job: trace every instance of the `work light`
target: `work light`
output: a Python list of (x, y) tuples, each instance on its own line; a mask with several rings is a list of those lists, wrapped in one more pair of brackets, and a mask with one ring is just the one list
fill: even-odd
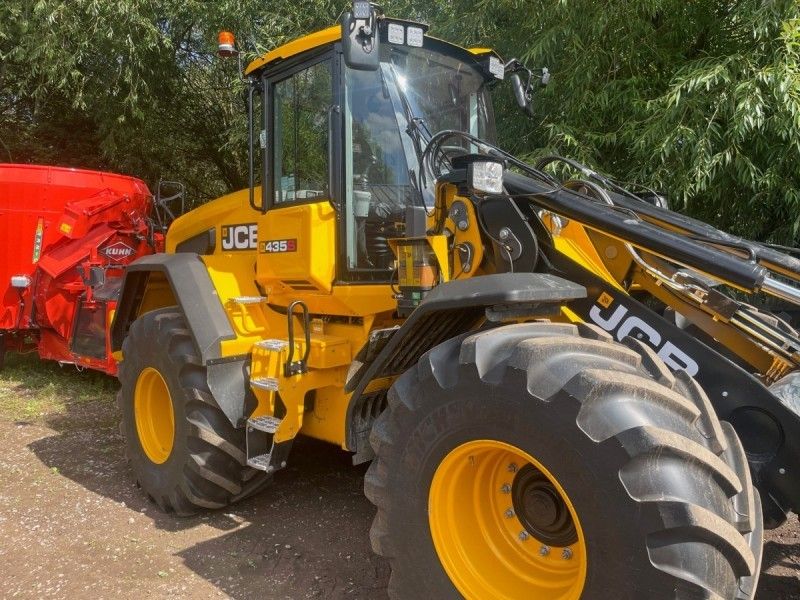
[(471, 187), (476, 193), (491, 194), (501, 194), (503, 190), (503, 163), (498, 161), (488, 160), (479, 160), (470, 163), (468, 168), (469, 182)]

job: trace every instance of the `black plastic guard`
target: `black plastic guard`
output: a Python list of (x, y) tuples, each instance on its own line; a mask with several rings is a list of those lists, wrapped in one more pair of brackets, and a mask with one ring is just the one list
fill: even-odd
[(150, 274), (156, 272), (163, 274), (171, 287), (176, 303), (183, 313), (203, 362), (221, 358), (220, 344), (223, 340), (234, 339), (235, 335), (206, 267), (197, 254), (189, 253), (168, 254), (160, 253), (140, 258), (127, 267), (117, 308), (111, 328), (111, 351), (119, 351), (131, 324), (139, 315), (139, 310)]
[(346, 438), (349, 449), (362, 453), (372, 420), (363, 424), (363, 431), (356, 431), (353, 426), (356, 408), (360, 406), (363, 392), (371, 381), (378, 378), (399, 375), (414, 365), (425, 352), (448, 339), (477, 328), (486, 320), (486, 309), (493, 309), (493, 315), (513, 307), (525, 306), (532, 316), (539, 313), (536, 308), (586, 297), (586, 289), (582, 286), (550, 274), (534, 273), (504, 273), (448, 282), (434, 288), (388, 341), (372, 362), (366, 363), (347, 381), (346, 390), (353, 391), (348, 407), (346, 423)]

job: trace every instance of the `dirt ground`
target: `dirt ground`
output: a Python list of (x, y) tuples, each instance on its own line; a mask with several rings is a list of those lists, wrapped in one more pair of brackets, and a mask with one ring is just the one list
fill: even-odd
[[(289, 467), (277, 474), (273, 487), (225, 512), (212, 513), (189, 519), (177, 519), (160, 513), (133, 484), (123, 456), (113, 396), (117, 384), (110, 378), (25, 358), (10, 357), (6, 369), (0, 373), (0, 441), (0, 598), (281, 598), (384, 598), (389, 573), (387, 563), (372, 554), (367, 536), (374, 509), (362, 494), (363, 467), (351, 467), (349, 455), (308, 439), (297, 443)], [(786, 525), (768, 533), (758, 600), (785, 600), (800, 597), (800, 527), (794, 514)]]

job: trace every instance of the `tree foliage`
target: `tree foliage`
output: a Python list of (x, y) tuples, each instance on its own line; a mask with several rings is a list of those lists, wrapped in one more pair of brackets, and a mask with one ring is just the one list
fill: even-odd
[(480, 0), (474, 9), (479, 18), (470, 25), (469, 41), (490, 41), (507, 56), (517, 55), (532, 65), (548, 65), (553, 74), (550, 86), (539, 95), (538, 121), (520, 132), (518, 120), (506, 118), (505, 142), (521, 152), (536, 153), (546, 149), (583, 160), (623, 180), (640, 182), (668, 193), (674, 206), (748, 237), (796, 242), (800, 225), (800, 56), (800, 4), (793, 0), (695, 0), (644, 0), (639, 2), (575, 0), (548, 1)]
[(236, 30), (246, 61), (294, 37), (299, 33), (324, 27), (337, 18), (339, 8), (325, 0), (306, 2), (302, 12), (294, 2), (283, 0), (270, 3), (268, 12), (263, 2), (252, 0), (222, 0), (211, 3), (200, 0), (7, 0), (0, 5), (0, 146), (4, 160), (102, 168), (131, 173), (152, 182), (161, 178), (185, 181), (193, 198), (207, 199), (246, 185), (244, 87), (238, 78), (236, 62), (216, 59), (216, 33), (221, 29)]
[[(497, 112), (502, 146), (527, 156), (553, 151), (583, 160), (603, 171), (665, 191), (676, 207), (740, 234), (780, 242), (796, 242), (800, 236), (800, 30), (800, 5), (794, 0), (643, 0), (639, 1), (545, 0), (397, 0), (384, 6), (388, 14), (429, 21), (435, 35), (467, 45), (494, 46), (505, 58), (518, 57), (532, 66), (548, 66), (553, 74), (550, 86), (537, 94), (537, 119), (528, 120), (515, 110), (508, 91), (498, 93)], [(243, 87), (236, 77), (236, 66), (213, 57), (217, 30), (234, 29), (245, 51), (244, 60), (299, 35), (333, 23), (347, 3), (329, 0), (278, 1), (267, 4), (253, 0), (70, 0), (6, 0), (0, 4), (0, 157), (4, 160), (96, 167), (134, 173), (152, 182), (161, 177), (185, 180), (194, 196), (202, 199), (245, 186)]]

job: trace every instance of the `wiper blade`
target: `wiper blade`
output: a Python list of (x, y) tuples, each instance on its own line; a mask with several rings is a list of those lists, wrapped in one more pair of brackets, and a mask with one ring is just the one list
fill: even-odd
[[(426, 187), (425, 174), (422, 160), (424, 151), (428, 144), (432, 135), (424, 119), (415, 115), (406, 95), (402, 89), (398, 84), (398, 76), (393, 65), (388, 65), (387, 68), (391, 68), (395, 84), (391, 89), (387, 84), (383, 67), (379, 69), (382, 84), (386, 90), (392, 89), (396, 94), (406, 119), (407, 124), (405, 130), (406, 134), (411, 138), (419, 167), (417, 188), (420, 192)], [(423, 134), (423, 129), (427, 134), (428, 140), (424, 139)]]

